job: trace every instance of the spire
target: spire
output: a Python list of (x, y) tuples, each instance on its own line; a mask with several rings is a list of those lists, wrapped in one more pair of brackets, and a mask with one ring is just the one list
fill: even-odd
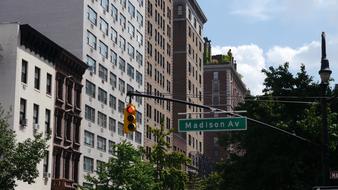
[(325, 32), (322, 32), (322, 36), (321, 34), (322, 40), (321, 48), (322, 52), (322, 60), (325, 59), (326, 59), (326, 45)]

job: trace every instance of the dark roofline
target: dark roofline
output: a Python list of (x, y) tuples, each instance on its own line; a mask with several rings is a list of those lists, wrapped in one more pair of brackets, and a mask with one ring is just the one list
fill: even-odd
[(38, 54), (45, 59), (53, 63), (54, 64), (56, 64), (59, 59), (60, 61), (60, 58), (69, 60), (67, 61), (69, 62), (73, 62), (72, 66), (79, 70), (76, 72), (81, 72), (81, 77), (85, 71), (88, 67), (88, 65), (71, 53), (54, 42), (38, 31), (27, 24), (21, 24), (20, 27), (20, 45), (22, 45)]
[(190, 3), (197, 12), (197, 13), (201, 19), (201, 20), (204, 25), (207, 21), (207, 19), (203, 11), (199, 5), (196, 0), (189, 0)]

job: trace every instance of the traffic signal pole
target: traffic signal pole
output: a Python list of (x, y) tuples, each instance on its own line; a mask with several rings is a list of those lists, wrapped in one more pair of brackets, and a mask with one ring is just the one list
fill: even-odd
[(141, 93), (132, 91), (128, 91), (127, 93), (127, 97), (128, 95), (130, 99), (129, 100), (131, 103), (131, 99), (133, 96), (144, 97), (149, 98), (162, 100), (174, 102), (183, 104), (193, 106), (202, 108), (207, 109), (213, 112), (219, 110), (219, 109), (204, 105), (196, 104), (189, 102), (177, 99), (169, 98), (168, 98), (157, 96), (146, 94)]

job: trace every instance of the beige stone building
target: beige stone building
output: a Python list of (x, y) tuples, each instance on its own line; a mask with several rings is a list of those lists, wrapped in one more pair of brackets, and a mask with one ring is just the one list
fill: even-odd
[[(145, 42), (146, 46), (145, 55), (145, 84), (146, 92), (149, 94), (171, 98), (172, 97), (173, 83), (173, 73), (172, 69), (173, 63), (173, 56), (172, 51), (173, 45), (172, 22), (173, 24), (172, 15), (173, 4), (172, 0), (165, 1), (163, 0), (146, 0), (145, 27)], [(172, 103), (167, 101), (145, 98), (145, 123), (144, 146), (148, 154), (156, 141), (150, 130), (152, 128), (159, 128), (162, 120), (165, 130), (168, 130), (172, 128), (172, 116), (173, 110)], [(166, 141), (172, 144), (172, 136), (167, 137)]]

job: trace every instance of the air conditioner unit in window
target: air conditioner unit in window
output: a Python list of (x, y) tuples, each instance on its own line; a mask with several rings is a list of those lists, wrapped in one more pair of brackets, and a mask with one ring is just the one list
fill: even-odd
[(33, 128), (34, 130), (38, 130), (39, 128), (39, 124), (35, 123), (34, 125), (33, 123)]
[(27, 125), (27, 119), (21, 119), (20, 122), (21, 127), (26, 127)]
[(51, 174), (47, 172), (43, 172), (43, 178), (50, 178)]

